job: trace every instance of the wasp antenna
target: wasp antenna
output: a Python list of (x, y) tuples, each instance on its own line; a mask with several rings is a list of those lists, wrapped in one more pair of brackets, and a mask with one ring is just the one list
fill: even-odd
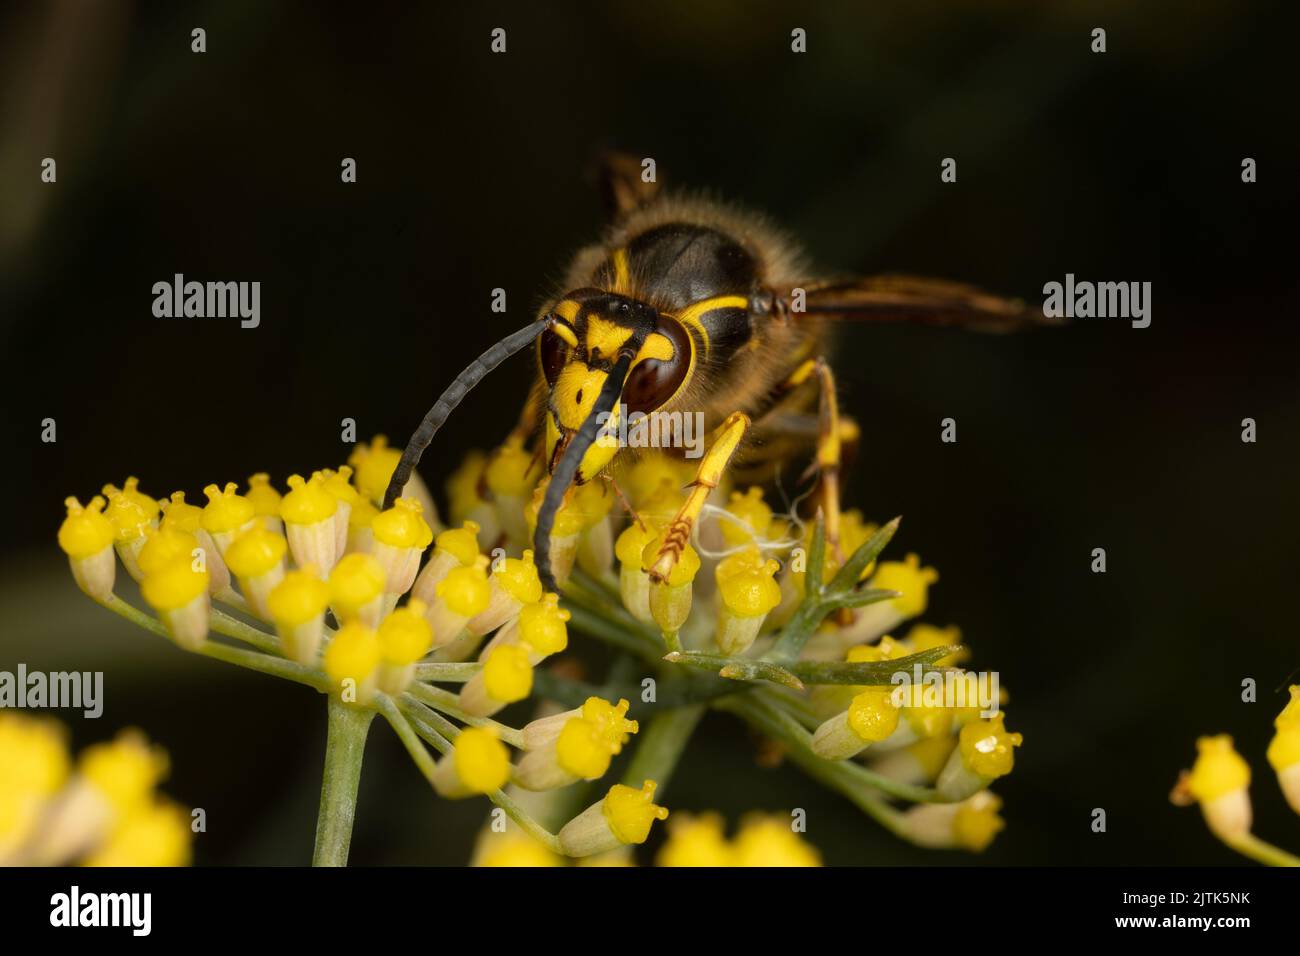
[(611, 412), (619, 399), (635, 353), (640, 347), (641, 336), (635, 335), (624, 347), (604, 383), (591, 411), (568, 445), (553, 471), (538, 513), (534, 537), (534, 557), (539, 576), (546, 591), (558, 593), (559, 589), (553, 576), (550, 564), (550, 538), (555, 519), (566, 492), (573, 482), (585, 453), (594, 443), (601, 425), (601, 417)]
[(390, 508), (410, 478), (424, 451), (431, 443), (437, 432), (468, 392), (490, 372), (508, 358), (528, 346), (554, 320), (549, 316), (545, 316), (501, 340), (484, 352), (453, 380), (426, 414), (407, 444), (390, 480), (383, 502), (384, 509)]

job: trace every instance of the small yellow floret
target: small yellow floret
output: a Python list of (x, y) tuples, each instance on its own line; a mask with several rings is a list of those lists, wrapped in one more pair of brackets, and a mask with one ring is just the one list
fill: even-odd
[(494, 572), (493, 579), (512, 597), (523, 604), (535, 603), (541, 599), (543, 591), (531, 550), (525, 550), (520, 559), (508, 558), (502, 563), (500, 569)]
[(368, 499), (359, 498), (353, 504), (349, 513), (348, 525), (350, 531), (357, 531), (370, 528), (374, 519), (380, 512)]
[(962, 727), (959, 738), (959, 746), (965, 766), (978, 776), (988, 781), (1010, 773), (1014, 765), (1014, 748), (1023, 744), (1022, 734), (1007, 732), (1004, 725), (1004, 715), (999, 712), (993, 718), (977, 720)]
[(486, 794), (498, 790), (505, 785), (509, 778), (511, 767), (509, 752), (493, 730), (483, 728), (469, 727), (464, 729), (456, 739), (453, 755), (456, 774), (462, 784), (472, 792)]
[(617, 784), (611, 787), (602, 803), (603, 814), (614, 836), (623, 844), (640, 844), (646, 840), (654, 820), (665, 820), (669, 814), (667, 808), (653, 804), (653, 797), (657, 783), (647, 779), (639, 789)]
[(566, 722), (556, 742), (558, 764), (568, 773), (582, 779), (593, 780), (603, 776), (608, 769), (614, 752), (608, 739), (599, 727), (581, 717), (573, 717)]
[(115, 490), (108, 494), (108, 505), (104, 513), (114, 529), (115, 541), (122, 542), (133, 541), (143, 536), (152, 523), (152, 517), (146, 509), (120, 491)]
[(1228, 793), (1248, 787), (1251, 777), (1250, 765), (1234, 750), (1232, 738), (1225, 734), (1204, 736), (1197, 740), (1198, 755), (1187, 781), (1188, 792), (1202, 803), (1214, 800)]
[(381, 503), (393, 474), (401, 458), (401, 450), (389, 447), (385, 436), (377, 435), (370, 445), (358, 445), (347, 461), (355, 470), (354, 481), (361, 494), (376, 504)]
[(751, 487), (745, 492), (733, 491), (726, 509), (728, 515), (720, 516), (719, 523), (723, 537), (727, 544), (733, 547), (753, 543), (755, 539), (765, 537), (772, 522), (772, 509), (764, 502), (762, 489), (758, 487)]
[(781, 590), (774, 577), (780, 566), (776, 560), (764, 561), (756, 548), (730, 556), (719, 563), (715, 573), (719, 593), (727, 609), (738, 617), (754, 617), (766, 615), (781, 602)]
[(187, 503), (184, 490), (171, 493), (169, 500), (161, 503), (163, 513), (161, 525), (194, 534), (200, 530), (203, 508)]
[(386, 577), (383, 567), (375, 557), (366, 553), (353, 553), (344, 556), (334, 567), (329, 576), (330, 602), (336, 613), (345, 618), (355, 615), (383, 593)]
[(190, 816), (183, 808), (166, 801), (159, 801), (135, 810), (116, 827), (107, 842), (86, 858), (85, 865), (95, 867), (175, 867), (186, 866), (190, 863), (192, 834)]
[[(550, 534), (553, 539), (561, 539), (577, 535), (585, 528), (584, 517), (572, 504), (576, 486), (567, 492), (554, 516)], [(549, 484), (549, 479), (545, 479), (534, 488), (532, 496), (523, 511), (530, 536), (535, 536), (538, 515), (544, 502), (546, 490)]]
[(634, 566), (641, 570), (642, 554), (647, 546), (654, 540), (656, 533), (648, 522), (643, 525), (634, 521), (619, 536), (615, 545), (615, 554), (621, 564)]
[(485, 474), (485, 483), (494, 494), (520, 497), (526, 494), (532, 487), (537, 475), (533, 467), (533, 455), (525, 450), (520, 439), (512, 437), (492, 454), (487, 464)]
[(953, 833), (958, 845), (973, 852), (982, 852), (1006, 826), (998, 812), (1002, 805), (1001, 799), (988, 791), (981, 791), (959, 805), (953, 820)]
[(336, 471), (327, 468), (321, 472), (323, 489), (339, 502), (353, 506), (360, 498), (360, 493), (351, 483), (353, 469), (347, 465), (343, 465)]
[(886, 739), (896, 730), (899, 717), (898, 709), (893, 705), (891, 688), (877, 687), (870, 687), (855, 695), (848, 710), (847, 720), (850, 728), (860, 739), (870, 742), (877, 742)]
[(435, 540), (435, 550), (443, 551), (454, 557), (462, 566), (472, 565), (480, 554), (477, 538), (480, 527), (475, 521), (465, 520), (461, 528), (450, 528), (438, 534)]
[(198, 539), (192, 534), (165, 523), (157, 529), (149, 528), (146, 538), (137, 558), (139, 568), (146, 576), (158, 573), (177, 561), (192, 564), (195, 558), (194, 551), (199, 548)]
[(524, 699), (531, 693), (533, 681), (533, 671), (526, 648), (515, 645), (502, 644), (494, 648), (486, 658), (483, 667), (484, 688), (489, 697), (498, 702), (510, 703)]
[(138, 479), (134, 477), (128, 477), (120, 490), (111, 484), (106, 484), (100, 491), (105, 497), (110, 498), (118, 492), (123, 495), (126, 499), (140, 508), (150, 522), (159, 516), (160, 505), (154, 498), (138, 490)]
[[(957, 627), (951, 626), (942, 628), (920, 622), (911, 628), (905, 640), (915, 654), (929, 649), (960, 644), (961, 632)], [(952, 655), (947, 656), (935, 662), (936, 665), (951, 665), (963, 662), (971, 657), (969, 651), (965, 649)]]
[(151, 796), (155, 785), (167, 775), (169, 758), (161, 748), (151, 746), (144, 734), (137, 730), (129, 729), (120, 732), (112, 742), (91, 745), (82, 752), (79, 762), (79, 774), (103, 795), (118, 813), (126, 814), (143, 806)]
[(425, 549), (433, 539), (432, 531), (422, 516), (422, 507), (416, 499), (404, 497), (396, 500), (393, 507), (376, 515), (371, 522), (371, 528), (377, 541), (395, 548), (408, 548)]
[(746, 821), (736, 838), (734, 849), (735, 865), (745, 867), (817, 867), (821, 865), (821, 859), (817, 850), (803, 840), (793, 831), (789, 820), (776, 816), (755, 816)]
[(656, 858), (656, 865), (662, 867), (727, 867), (733, 865), (734, 855), (724, 835), (724, 822), (718, 814), (706, 813), (698, 815), (676, 814), (669, 826), (669, 836)]
[(375, 631), (354, 620), (344, 624), (326, 648), (323, 661), (324, 670), (336, 686), (341, 686), (345, 680), (351, 679), (359, 684), (367, 679), (378, 666), (380, 658), (379, 644)]
[(160, 611), (176, 610), (184, 607), (207, 590), (209, 582), (209, 573), (205, 570), (195, 571), (193, 561), (173, 561), (146, 576), (141, 584), (141, 593), (150, 605)]
[(82, 559), (92, 557), (112, 545), (114, 538), (113, 524), (102, 514), (106, 499), (96, 496), (83, 508), (76, 497), (65, 498), (67, 515), (58, 532), (58, 544), (71, 558)]
[(551, 867), (563, 865), (563, 858), (550, 850), (538, 840), (517, 829), (511, 829), (502, 834), (493, 833), (487, 836), (482, 849), (474, 865), (480, 867)]
[(272, 486), (269, 475), (265, 473), (258, 473), (251, 476), (248, 480), (248, 489), (244, 496), (254, 505), (254, 513), (259, 517), (274, 517), (279, 516), (282, 497), (278, 491)]
[(255, 578), (270, 571), (282, 562), (287, 552), (287, 542), (283, 535), (269, 530), (263, 525), (255, 525), (235, 539), (226, 550), (225, 561), (230, 570), (241, 579)]
[(382, 658), (386, 663), (401, 666), (413, 663), (423, 657), (432, 646), (432, 629), (425, 616), (426, 606), (417, 599), (412, 599), (406, 607), (400, 608), (387, 615), (381, 623), (378, 633)]
[[(24, 712), (0, 711), (0, 767), (4, 768), (4, 791), (8, 793), (47, 797), (59, 790), (67, 779), (70, 764), (64, 727), (53, 719), (28, 717)], [(4, 835), (6, 828), (0, 824), (0, 836)]]
[(210, 533), (217, 534), (235, 531), (254, 519), (255, 511), (253, 503), (248, 499), (237, 493), (237, 484), (229, 481), (223, 489), (212, 483), (204, 488), (204, 494), (209, 500), (203, 511), (201, 521), (202, 527)]
[(908, 554), (904, 562), (881, 562), (871, 581), (872, 588), (898, 591), (902, 595), (888, 603), (907, 618), (923, 613), (928, 603), (928, 587), (939, 579), (938, 571), (930, 567), (921, 567), (917, 554)]
[(1279, 772), (1300, 763), (1300, 723), (1288, 723), (1279, 726), (1267, 749), (1266, 755), (1269, 762), (1275, 771)]
[(563, 651), (568, 643), (566, 622), (571, 618), (570, 611), (559, 607), (557, 595), (549, 593), (544, 595), (540, 601), (525, 605), (520, 611), (518, 625), (520, 638), (534, 653), (547, 656)]
[(625, 718), (631, 704), (625, 699), (620, 699), (617, 704), (612, 704), (598, 697), (588, 697), (581, 709), (583, 718), (601, 728), (603, 734), (616, 748), (615, 753), (619, 752), (628, 739), (639, 730), (639, 722)]
[(328, 585), (317, 576), (314, 569), (289, 571), (285, 577), (270, 593), (267, 599), (268, 609), (273, 620), (282, 627), (291, 628), (312, 620), (323, 613), (329, 601), (330, 593)]
[(1295, 724), (1300, 726), (1300, 683), (1289, 687), (1290, 699), (1284, 708), (1274, 720), (1274, 726), (1280, 729), (1285, 725)]
[(628, 468), (625, 480), (620, 477), (620, 483), (626, 490), (632, 503), (639, 508), (649, 499), (662, 489), (668, 489), (675, 493), (693, 478), (693, 465), (687, 461), (676, 460), (664, 454), (644, 456)]
[(436, 585), (435, 594), (453, 612), (464, 617), (472, 617), (482, 612), (488, 605), (491, 592), (486, 572), (483, 566), (476, 564), (452, 569), (443, 580)]
[(287, 481), (291, 490), (283, 496), (280, 506), (280, 515), (287, 524), (310, 525), (332, 518), (338, 507), (336, 499), (325, 490), (323, 480), (318, 473), (309, 480), (305, 480), (299, 475), (291, 475)]

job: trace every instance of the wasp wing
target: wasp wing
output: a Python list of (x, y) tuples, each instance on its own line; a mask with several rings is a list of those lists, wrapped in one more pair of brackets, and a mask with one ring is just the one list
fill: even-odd
[[(908, 321), (944, 326), (955, 326), (988, 332), (1006, 332), (1037, 325), (1059, 324), (1045, 315), (1040, 307), (1028, 307), (1022, 300), (997, 296), (969, 284), (905, 275), (883, 275), (875, 277), (810, 283), (803, 287), (805, 292), (804, 313), (811, 315), (837, 318), (849, 321)], [(786, 308), (798, 315), (793, 289), (783, 298)]]
[(643, 159), (628, 153), (612, 150), (605, 150), (597, 157), (594, 173), (609, 219), (612, 223), (619, 223), (636, 210), (653, 202), (659, 195), (660, 185), (656, 178), (648, 183), (643, 176)]

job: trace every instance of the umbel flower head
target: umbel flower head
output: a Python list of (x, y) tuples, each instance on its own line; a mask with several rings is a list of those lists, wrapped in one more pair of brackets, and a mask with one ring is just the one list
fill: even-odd
[[(210, 484), (202, 509), (176, 491), (161, 507), (133, 479), (86, 504), (70, 497), (58, 537), (78, 586), (101, 605), (194, 653), (308, 685), (329, 697), (330, 731), (315, 863), (345, 863), (356, 762), (373, 716), (384, 717), (438, 797), (487, 798), (502, 810), (481, 842), (476, 859), (542, 863), (566, 857), (622, 866), (669, 813), (660, 781), (667, 779), (706, 709), (734, 715), (771, 740), (815, 781), (841, 793), (892, 834), (921, 846), (983, 850), (1003, 825), (988, 785), (1011, 772), (1021, 735), (1007, 730), (1000, 700), (952, 700), (919, 684), (899, 690), (896, 679), (975, 677), (956, 666), (968, 657), (956, 630), (918, 623), (938, 574), (912, 554), (899, 561), (882, 555), (899, 522), (871, 525), (856, 510), (839, 513), (833, 541), (822, 518), (777, 512), (760, 487), (694, 486), (692, 463), (654, 455), (565, 492), (549, 547), (561, 593), (546, 593), (530, 546), (546, 476), (518, 433), (491, 453), (471, 453), (448, 480), (449, 523), (444, 525), (428, 491), (414, 477), (390, 509), (381, 508), (399, 453), (381, 440), (354, 450), (346, 465), (290, 476), (280, 489), (264, 472), (239, 486)], [(786, 821), (768, 815), (745, 820), (732, 840), (712, 816), (676, 823), (658, 857), (664, 865), (817, 865), (821, 856)], [(604, 678), (569, 653), (576, 637), (607, 643), (616, 661)], [(115, 555), (157, 616), (148, 615), (119, 594)], [(1275, 750), (1284, 771), (1296, 764), (1289, 736)], [(583, 804), (571, 796), (587, 785), (599, 796)], [(689, 512), (693, 534), (683, 538), (681, 520)], [(911, 621), (905, 637), (888, 633)]]
[(189, 813), (156, 792), (156, 785), (167, 775), (168, 757), (137, 731), (124, 731), (113, 741), (90, 746), (76, 760), (68, 750), (64, 728), (55, 721), (8, 710), (0, 713), (0, 839), (0, 866), (62, 865), (109, 866), (180, 866), (189, 864), (192, 838)]

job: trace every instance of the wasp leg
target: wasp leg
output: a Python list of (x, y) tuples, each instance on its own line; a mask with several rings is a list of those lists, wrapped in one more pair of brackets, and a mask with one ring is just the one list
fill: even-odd
[(728, 417), (719, 428), (714, 442), (701, 461), (687, 499), (667, 528), (663, 543), (649, 571), (652, 580), (659, 581), (667, 579), (689, 541), (706, 499), (718, 484), (750, 423), (749, 416), (736, 411)]
[(843, 453), (842, 443), (846, 433), (856, 439), (856, 424), (848, 420), (842, 422), (838, 410), (834, 377), (829, 365), (823, 357), (804, 361), (781, 386), (790, 390), (802, 384), (815, 374), (819, 383), (818, 432), (815, 457), (808, 471), (818, 475), (821, 487), (821, 505), (824, 517), (826, 541), (835, 560), (840, 561), (844, 559), (840, 546), (840, 492), (839, 483)]

